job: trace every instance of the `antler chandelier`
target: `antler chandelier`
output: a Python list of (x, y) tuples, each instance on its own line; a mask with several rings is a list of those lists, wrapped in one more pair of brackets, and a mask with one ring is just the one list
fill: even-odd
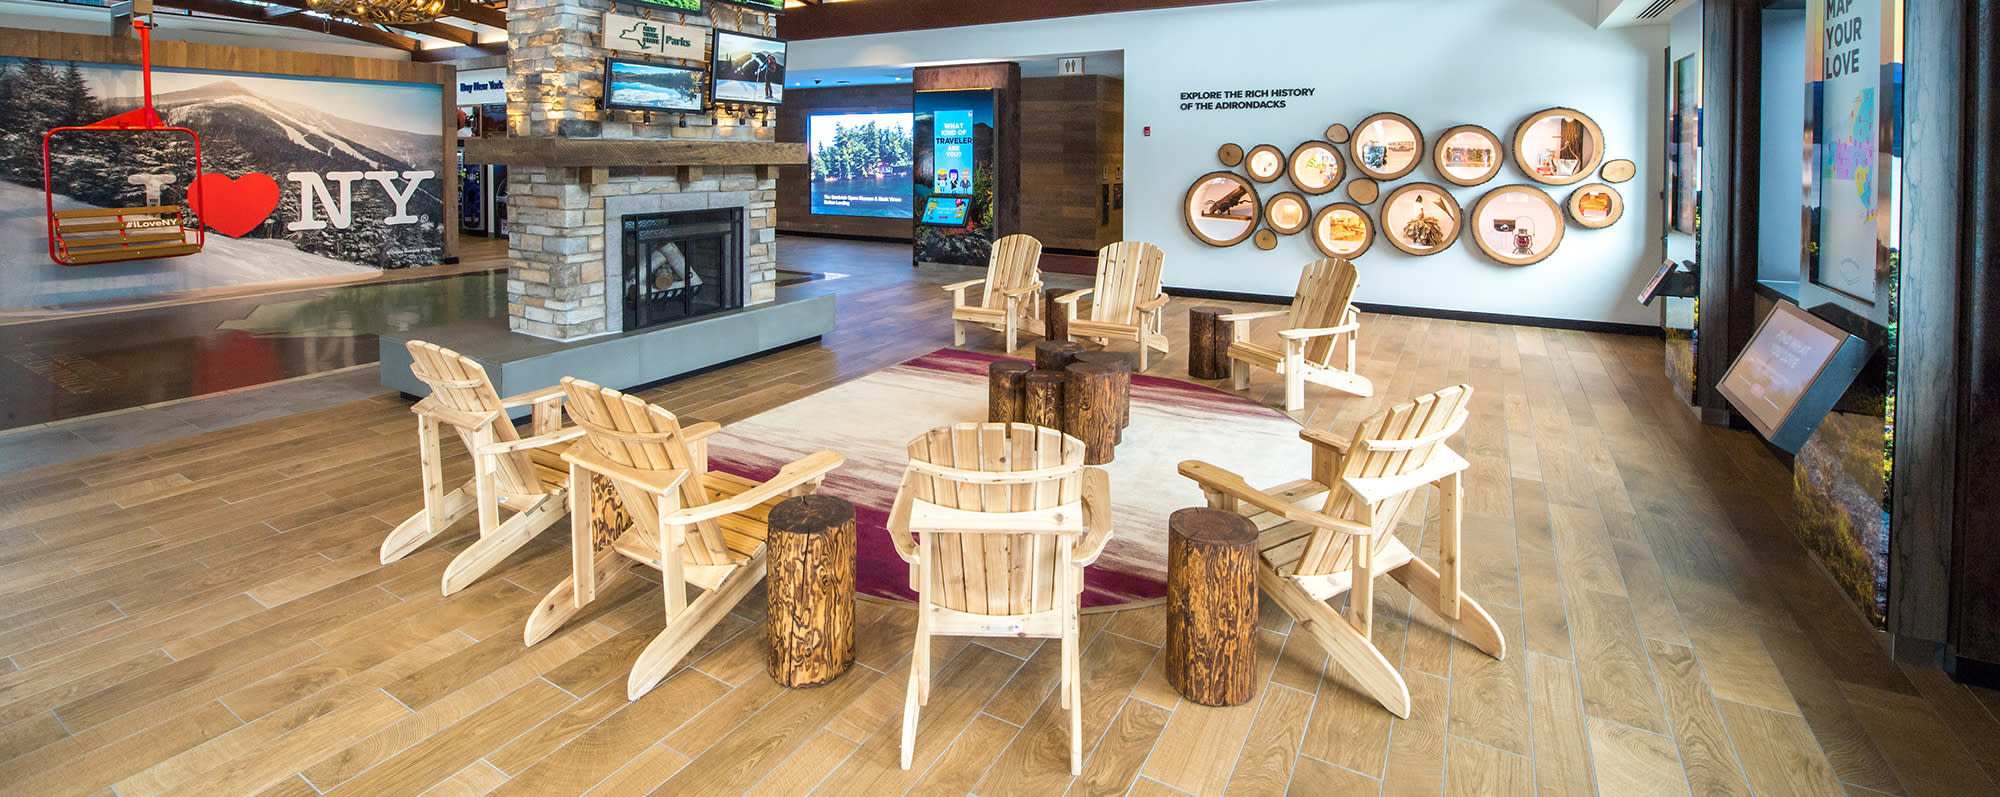
[(312, 10), (331, 15), (345, 17), (360, 21), (392, 25), (420, 23), (434, 21), (444, 13), (445, 0), (308, 0), (308, 5)]

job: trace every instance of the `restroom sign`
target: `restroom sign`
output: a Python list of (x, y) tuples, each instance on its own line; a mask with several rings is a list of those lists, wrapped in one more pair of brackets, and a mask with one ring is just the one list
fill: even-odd
[(701, 60), (706, 57), (708, 29), (661, 22), (606, 12), (603, 18), (603, 33), (606, 49), (642, 53), (671, 58)]

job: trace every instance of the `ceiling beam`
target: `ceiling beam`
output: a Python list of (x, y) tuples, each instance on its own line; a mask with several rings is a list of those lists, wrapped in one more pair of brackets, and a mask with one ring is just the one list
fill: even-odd
[[(436, 22), (425, 23), (395, 24), (388, 26), (418, 33), (452, 42), (459, 45), (478, 45), (476, 32), (468, 29)], [(269, 16), (274, 19), (308, 9), (307, 3), (303, 0), (263, 0), (278, 6), (293, 10), (289, 12), (281, 12), (273, 9)], [(499, 13), (480, 5), (479, 10), (490, 13)], [(454, 16), (448, 10), (443, 16)], [(499, 27), (505, 31), (504, 20)]]
[(1013, 2), (966, 2), (962, 0), (865, 0), (861, 2), (812, 3), (804, 7), (790, 9), (778, 19), (779, 38), (794, 41), (1068, 17), (1106, 13), (1199, 6), (1250, 1), (1246, 0), (1017, 0)]
[(416, 39), (342, 20), (316, 18), (297, 13), (278, 12), (275, 16), (263, 7), (242, 4), (225, 0), (157, 0), (157, 4), (202, 13), (323, 33), (414, 53), (420, 47)]
[(411, 60), (417, 62), (432, 62), (455, 61), (494, 55), (505, 55), (508, 51), (508, 43), (504, 41), (451, 47), (419, 49), (412, 53)]

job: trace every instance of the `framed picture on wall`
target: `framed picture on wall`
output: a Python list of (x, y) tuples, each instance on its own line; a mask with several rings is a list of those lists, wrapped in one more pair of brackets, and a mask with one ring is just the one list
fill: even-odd
[(613, 58), (606, 61), (604, 107), (608, 109), (671, 112), (701, 112), (702, 108), (703, 71), (694, 68), (647, 63)]
[(1700, 71), (1693, 55), (1688, 55), (1674, 62), (1672, 77), (1672, 126), (1669, 150), (1669, 219), (1672, 229), (1692, 235), (1696, 230), (1695, 216), (1699, 187)]
[(785, 41), (747, 35), (717, 28), (713, 37), (710, 95), (712, 101), (767, 105), (776, 105), (782, 103), (783, 95), (787, 47)]

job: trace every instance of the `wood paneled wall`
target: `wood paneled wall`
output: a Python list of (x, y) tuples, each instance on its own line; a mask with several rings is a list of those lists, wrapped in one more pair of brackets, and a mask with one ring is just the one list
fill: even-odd
[(1716, 387), (1755, 329), (1753, 297), (1756, 285), (1759, 188), (1761, 36), (1761, 5), (1755, 0), (1706, 0), (1703, 6), (1702, 64), (1708, 78), (1702, 81), (1703, 120), (1700, 258), (1701, 263), (1696, 392), (1697, 409), (1706, 423), (1726, 423), (1733, 411)]
[[(151, 56), (154, 67), (288, 76), (437, 84), (444, 90), (439, 111), (443, 143), (436, 168), (444, 202), (444, 257), (458, 256), (456, 141), (451, 132), (456, 129), (454, 67), (442, 64), (237, 47), (168, 40), (153, 40)], [(136, 35), (116, 37), (0, 28), (0, 56), (140, 66), (142, 62), (140, 42)]]
[(1965, 135), (1963, 229), (1961, 321), (1958, 378), (1952, 382), (1959, 390), (1958, 466), (1955, 477), (1957, 506), (1953, 564), (1952, 639), (1963, 668), (1965, 658), (1982, 662), (1990, 685), (2000, 672), (2000, 586), (2000, 479), (1994, 479), (1992, 453), (2000, 447), (2000, 192), (2000, 141), (1990, 133), (2000, 122), (2000, 46), (1991, 34), (2000, 21), (2000, 0), (1972, 0), (1964, 5), (1966, 41), (1963, 74), (1965, 113), (1961, 129)]
[(1022, 80), (1022, 231), (1037, 236), (1046, 248), (1090, 252), (1122, 238), (1122, 211), (1113, 210), (1105, 220), (1105, 199), (1109, 184), (1122, 181), (1123, 81), (1117, 78), (1086, 75)]

